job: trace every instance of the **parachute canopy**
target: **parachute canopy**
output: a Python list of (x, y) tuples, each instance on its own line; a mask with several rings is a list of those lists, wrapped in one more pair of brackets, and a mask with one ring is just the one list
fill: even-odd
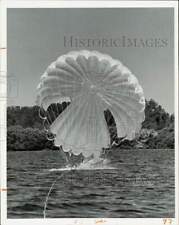
[(118, 137), (122, 137), (126, 136), (127, 139), (133, 139), (135, 135), (140, 129), (141, 123), (144, 119), (145, 100), (143, 91), (136, 78), (120, 61), (114, 59), (107, 55), (94, 51), (82, 51), (68, 52), (70, 53), (61, 56), (49, 66), (41, 77), (40, 82), (37, 88), (37, 104), (46, 110), (53, 103), (61, 103), (65, 101), (71, 102), (68, 106), (53, 122), (50, 126), (50, 130), (55, 136), (55, 144), (58, 146), (62, 145), (65, 151), (72, 150), (74, 154), (82, 153), (86, 156), (93, 154), (98, 155), (102, 148), (109, 148), (110, 140), (110, 136), (104, 115), (104, 111), (108, 109), (113, 116), (116, 124)]

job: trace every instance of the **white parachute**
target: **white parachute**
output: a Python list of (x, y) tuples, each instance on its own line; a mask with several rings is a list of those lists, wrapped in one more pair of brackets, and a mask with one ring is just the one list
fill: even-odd
[(120, 61), (116, 60), (109, 56), (95, 51), (90, 51), (85, 50), (81, 51), (75, 51), (61, 56), (47, 68), (45, 72), (41, 77), (40, 82), (37, 88), (37, 103), (47, 112), (52, 103), (57, 104), (57, 112), (59, 103), (66, 102), (70, 102), (66, 108), (57, 116), (52, 120), (49, 126), (50, 130), (55, 136), (55, 145), (59, 146), (63, 146), (64, 151), (72, 150), (74, 154), (78, 154), (83, 153), (84, 157), (92, 154), (99, 155), (102, 148), (108, 148), (110, 143), (110, 137), (109, 132), (105, 118), (104, 111), (108, 109), (112, 114), (116, 124), (118, 137), (125, 137), (130, 140), (134, 138), (136, 133), (141, 129), (141, 124), (144, 119), (145, 100), (142, 88), (139, 84), (135, 76)]

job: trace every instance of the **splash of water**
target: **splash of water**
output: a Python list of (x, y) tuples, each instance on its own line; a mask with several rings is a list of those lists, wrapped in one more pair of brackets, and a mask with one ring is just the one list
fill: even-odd
[(81, 163), (77, 166), (74, 167), (68, 166), (60, 168), (53, 168), (48, 171), (50, 172), (59, 171), (63, 171), (80, 170), (95, 170), (112, 169), (117, 169), (114, 167), (110, 166), (109, 161), (105, 159), (101, 159), (97, 161), (95, 160), (97, 159), (94, 159), (86, 162), (85, 161)]

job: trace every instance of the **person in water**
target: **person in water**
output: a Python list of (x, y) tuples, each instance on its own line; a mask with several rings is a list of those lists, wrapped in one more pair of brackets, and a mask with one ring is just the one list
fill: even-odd
[(69, 167), (76, 168), (78, 165), (77, 160), (75, 160), (75, 156), (72, 151), (73, 150), (69, 150), (68, 155), (67, 153), (67, 157), (68, 159), (67, 160), (69, 165), (71, 166)]
[(84, 157), (82, 153), (81, 153), (78, 155), (74, 155), (71, 149), (67, 152), (64, 152), (62, 146), (60, 146), (59, 150), (62, 152), (61, 157), (65, 160), (66, 164), (67, 167), (76, 168), (81, 164), (87, 165), (88, 164), (92, 166), (103, 166), (101, 165), (106, 164), (110, 161), (107, 158), (106, 150), (104, 155), (104, 157), (102, 153), (101, 157), (102, 155), (102, 158), (100, 157), (96, 159), (92, 153), (89, 157)]
[(62, 145), (61, 147), (60, 145), (59, 150), (60, 150), (62, 159), (65, 161), (66, 166), (68, 166), (72, 168), (75, 168), (84, 161), (84, 155), (83, 157), (82, 153), (78, 155), (74, 155), (71, 149), (67, 152), (64, 152)]

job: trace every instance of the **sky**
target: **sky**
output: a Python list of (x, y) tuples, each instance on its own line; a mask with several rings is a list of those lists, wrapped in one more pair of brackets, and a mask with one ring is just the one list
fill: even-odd
[[(68, 41), (70, 37), (81, 39), (83, 38), (88, 39), (120, 39), (124, 36), (129, 42), (135, 38), (137, 41), (137, 46), (106, 46), (85, 47), (86, 49), (99, 51), (110, 55), (114, 58), (119, 60), (130, 69), (137, 78), (143, 88), (146, 99), (154, 98), (164, 109), (170, 113), (174, 113), (174, 44), (173, 9), (169, 8), (137, 8), (85, 9), (53, 9), (44, 8), (38, 9), (34, 8), (30, 9), (15, 9), (8, 9), (7, 37), (9, 88), (9, 92), (8, 105), (30, 106), (35, 104), (36, 94), (36, 88), (39, 82), (40, 77), (50, 63), (60, 56), (70, 51), (84, 49), (84, 47), (72, 46), (64, 44), (64, 36)], [(159, 42), (155, 45), (150, 46), (146, 44), (146, 40), (151, 40), (153, 44), (156, 38)], [(145, 45), (140, 44), (145, 42)]]

